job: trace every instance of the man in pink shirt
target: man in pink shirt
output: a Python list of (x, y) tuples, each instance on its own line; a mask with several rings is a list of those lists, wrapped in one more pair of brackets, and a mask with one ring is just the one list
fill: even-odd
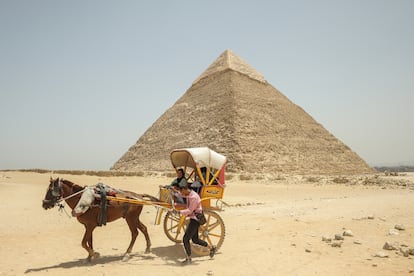
[(180, 192), (182, 196), (187, 198), (187, 208), (179, 211), (181, 215), (187, 216), (191, 219), (189, 223), (183, 238), (183, 242), (187, 258), (182, 262), (185, 265), (191, 263), (191, 253), (190, 238), (193, 243), (209, 248), (210, 252), (210, 257), (212, 258), (216, 251), (216, 246), (210, 246), (207, 242), (200, 239), (198, 235), (199, 229), (200, 224), (196, 217), (196, 213), (201, 213), (202, 211), (201, 200), (199, 196), (196, 192), (192, 190), (187, 187), (179, 187)]

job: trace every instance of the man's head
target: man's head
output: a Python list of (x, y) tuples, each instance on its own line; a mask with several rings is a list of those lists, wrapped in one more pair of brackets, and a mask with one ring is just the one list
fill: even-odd
[(178, 187), (178, 188), (180, 192), (183, 196), (188, 196), (186, 195), (190, 194), (191, 190), (187, 187), (180, 187), (182, 186)]
[(177, 176), (178, 178), (182, 178), (184, 175), (184, 170), (181, 168), (180, 167), (177, 171)]

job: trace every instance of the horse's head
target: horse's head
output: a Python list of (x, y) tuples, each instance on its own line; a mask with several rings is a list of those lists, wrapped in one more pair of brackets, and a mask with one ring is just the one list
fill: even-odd
[(62, 197), (61, 180), (61, 179), (58, 178), (54, 179), (50, 178), (50, 183), (47, 190), (44, 200), (42, 202), (42, 207), (47, 210), (48, 209), (52, 208), (57, 204), (58, 200)]

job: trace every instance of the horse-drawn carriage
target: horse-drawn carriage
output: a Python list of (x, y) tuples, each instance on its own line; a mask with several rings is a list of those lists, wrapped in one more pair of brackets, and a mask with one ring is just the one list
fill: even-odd
[[(222, 210), (223, 202), (222, 200), (225, 186), (225, 171), (226, 157), (206, 147), (201, 148), (193, 148), (179, 149), (172, 151), (170, 156), (172, 164), (175, 169), (182, 168), (185, 173), (187, 181), (190, 187), (199, 193), (204, 212), (207, 222), (199, 227), (199, 237), (211, 245), (215, 245), (218, 250), (224, 241), (225, 233), (225, 226), (223, 221), (217, 212)], [(168, 204), (167, 211), (164, 220), (164, 232), (169, 239), (174, 242), (181, 243), (183, 235), (187, 226), (188, 222), (184, 216), (178, 216), (168, 208), (173, 209), (182, 209), (186, 208), (185, 204), (178, 204), (174, 202), (171, 189), (160, 187), (159, 197), (160, 201)], [(200, 255), (208, 254), (207, 248), (195, 245), (193, 245), (193, 252)], [(156, 223), (160, 224), (165, 208), (159, 208)]]
[[(225, 185), (225, 173), (226, 157), (206, 147), (188, 148), (173, 150), (170, 155), (174, 170), (183, 169), (189, 186), (199, 193), (207, 223), (199, 227), (199, 237), (210, 245), (214, 245), (218, 251), (224, 240), (225, 234), (225, 224), (217, 212), (222, 210), (224, 202), (222, 201)], [(113, 194), (104, 196), (109, 203), (106, 208), (105, 219), (109, 222), (124, 216), (128, 224), (132, 235), (130, 244), (125, 254), (128, 259), (138, 233), (138, 228), (145, 236), (147, 244), (146, 252), (149, 252), (151, 243), (145, 226), (140, 222), (139, 218), (143, 205), (150, 205), (157, 208), (155, 223), (160, 225), (164, 216), (163, 225), (165, 234), (172, 242), (181, 243), (189, 220), (185, 216), (181, 216), (174, 210), (181, 210), (186, 208), (186, 204), (177, 203), (174, 198), (174, 190), (165, 186), (159, 186), (159, 193), (157, 197), (139, 194), (133, 192), (118, 190)], [(46, 209), (54, 207), (64, 201), (74, 210), (86, 188), (77, 185), (67, 180), (52, 178), (42, 206)], [(102, 216), (102, 204), (98, 205), (91, 205), (84, 214), (77, 216), (78, 221), (85, 225), (85, 234), (82, 241), (82, 245), (89, 253), (88, 260), (100, 254), (93, 251), (92, 240), (92, 233), (95, 227), (99, 225), (99, 220)], [(204, 247), (192, 245), (193, 252), (199, 255), (208, 255), (208, 250)]]

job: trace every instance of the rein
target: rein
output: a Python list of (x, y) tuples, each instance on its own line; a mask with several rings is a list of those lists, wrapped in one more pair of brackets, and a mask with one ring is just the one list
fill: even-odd
[(62, 213), (64, 211), (68, 218), (72, 218), (71, 217), (68, 213), (64, 207), (65, 207), (64, 204), (59, 204), (61, 203), (57, 204), (59, 208), (58, 211)]
[(64, 198), (60, 198), (59, 201), (58, 199), (56, 203), (58, 203), (62, 201), (66, 201), (65, 200), (73, 197), (81, 193), (84, 193), (82, 192), (86, 189), (85, 188), (81, 190), (68, 196)]
[[(55, 204), (56, 207), (56, 204), (59, 208), (59, 211), (62, 212), (62, 210), (65, 211), (66, 215), (70, 218), (71, 216), (69, 215), (64, 207), (64, 204), (66, 200), (71, 198), (81, 193), (83, 193), (86, 188), (86, 187), (81, 190), (66, 197), (58, 199)], [(62, 183), (60, 179), (59, 181), (59, 187), (62, 192), (61, 184), (62, 186)], [(61, 203), (62, 201), (64, 202), (63, 204)]]

